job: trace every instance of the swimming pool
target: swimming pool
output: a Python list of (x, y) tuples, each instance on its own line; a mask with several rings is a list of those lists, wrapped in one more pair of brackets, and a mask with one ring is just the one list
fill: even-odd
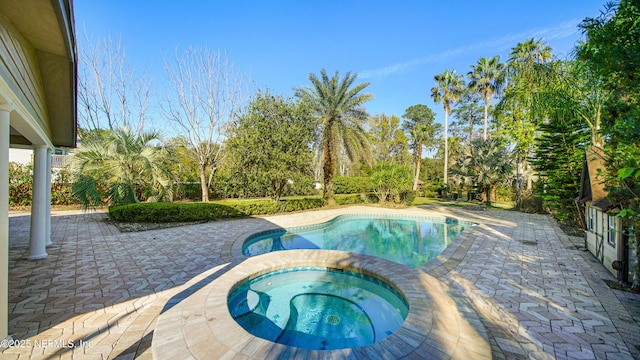
[(408, 305), (400, 293), (384, 281), (362, 274), (335, 268), (308, 267), (278, 270), (244, 282), (234, 289), (228, 297), (228, 305), (231, 315), (245, 330), (258, 337), (285, 345), (314, 350), (330, 350), (359, 347), (369, 345), (386, 338), (402, 325), (408, 313)]
[(350, 251), (375, 256), (416, 268), (428, 262), (438, 256), (465, 228), (475, 224), (451, 218), (443, 218), (401, 215), (377, 215), (343, 215), (321, 224), (302, 227), (264, 231), (252, 235), (246, 239), (242, 247), (243, 256), (252, 256), (275, 251), (299, 249), (318, 249)]

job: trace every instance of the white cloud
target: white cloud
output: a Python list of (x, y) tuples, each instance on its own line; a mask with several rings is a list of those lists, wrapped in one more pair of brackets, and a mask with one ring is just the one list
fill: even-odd
[(503, 52), (511, 48), (517, 43), (532, 38), (543, 38), (547, 41), (568, 38), (576, 35), (579, 31), (577, 27), (581, 20), (574, 19), (554, 26), (540, 29), (535, 29), (516, 34), (511, 34), (495, 39), (486, 40), (463, 46), (421, 58), (416, 59), (387, 66), (382, 68), (362, 71), (358, 73), (358, 77), (362, 79), (381, 79), (396, 73), (400, 73), (407, 72), (421, 65), (445, 60), (462, 54), (481, 49), (495, 53)]

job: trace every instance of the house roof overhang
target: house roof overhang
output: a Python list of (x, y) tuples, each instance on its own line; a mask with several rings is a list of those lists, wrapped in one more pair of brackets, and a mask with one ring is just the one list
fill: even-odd
[(10, 141), (12, 145), (30, 145), (34, 143), (36, 138), (47, 138), (45, 142), (57, 147), (76, 147), (77, 119), (77, 53), (72, 0), (0, 0), (0, 13), (5, 16), (33, 48), (42, 80), (42, 88), (48, 124), (45, 129), (30, 129), (26, 126), (20, 126), (21, 121), (14, 121), (13, 117), (21, 115), (12, 113)]
[(590, 198), (592, 205), (604, 210), (608, 210), (614, 206), (608, 199), (608, 191), (605, 190), (606, 156), (602, 149), (598, 147), (593, 146), (586, 151), (586, 166), (587, 176), (583, 178), (583, 184), (586, 179), (589, 183), (586, 187), (587, 193), (580, 195), (585, 195), (585, 198)]

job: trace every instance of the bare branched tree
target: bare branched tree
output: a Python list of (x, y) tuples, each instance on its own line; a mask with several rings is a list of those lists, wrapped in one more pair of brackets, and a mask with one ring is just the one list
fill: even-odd
[(145, 77), (135, 73), (128, 65), (126, 58), (126, 52), (119, 39), (115, 42), (110, 37), (93, 42), (86, 35), (84, 41), (80, 45), (80, 60), (78, 86), (78, 115), (80, 127), (86, 130), (108, 129), (113, 130), (122, 127), (127, 127), (136, 133), (142, 133), (148, 116), (152, 82)]
[(176, 52), (174, 60), (165, 62), (169, 88), (166, 93), (166, 100), (163, 106), (164, 115), (176, 125), (189, 144), (188, 149), (192, 160), (198, 165), (202, 194), (202, 201), (209, 201), (208, 193), (213, 177), (222, 158), (223, 148), (224, 130), (235, 115), (243, 99), (244, 76), (236, 73), (226, 54), (206, 48), (189, 48), (183, 53)]

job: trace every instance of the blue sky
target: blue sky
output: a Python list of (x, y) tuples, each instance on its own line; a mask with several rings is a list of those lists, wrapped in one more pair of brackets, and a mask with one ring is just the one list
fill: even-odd
[(292, 88), (309, 85), (308, 75), (324, 68), (330, 73), (351, 71), (359, 74), (358, 79), (372, 83), (366, 91), (375, 94), (375, 99), (365, 105), (370, 114), (402, 115), (410, 105), (426, 104), (438, 114), (437, 119), (441, 122), (443, 118), (442, 106), (434, 104), (429, 97), (434, 75), (452, 68), (465, 75), (478, 58), (499, 55), (504, 62), (511, 48), (519, 42), (532, 37), (544, 37), (561, 59), (569, 53), (580, 36), (577, 26), (584, 17), (597, 16), (606, 0), (462, 1), (340, 1), (336, 0), (260, 1), (194, 1), (75, 0), (74, 2), (77, 37), (102, 38), (119, 38), (126, 49), (127, 59), (136, 72), (145, 74), (154, 81), (156, 94), (160, 94), (165, 75), (164, 62), (172, 57), (177, 46), (181, 49), (204, 46), (226, 52), (237, 70), (248, 74), (258, 88), (270, 88), (272, 92), (287, 96), (294, 94)]

